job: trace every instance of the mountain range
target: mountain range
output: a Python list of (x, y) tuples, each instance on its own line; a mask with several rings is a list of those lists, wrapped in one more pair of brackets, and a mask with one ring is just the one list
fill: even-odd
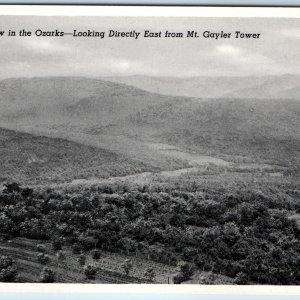
[(247, 98), (257, 98), (261, 99), (265, 98), (292, 99), (300, 99), (300, 75), (296, 74), (284, 74), (286, 75), (270, 76), (256, 76), (234, 77), (192, 77), (188, 78), (172, 77), (129, 76), (127, 77), (105, 77), (104, 79), (114, 82), (127, 84), (151, 92), (176, 96), (183, 96), (201, 98), (217, 98), (224, 97)]
[[(183, 151), (191, 152), (205, 155), (234, 157), (239, 156), (249, 157), (257, 161), (268, 160), (287, 165), (293, 165), (299, 160), (300, 146), (300, 102), (298, 97), (300, 88), (298, 75), (233, 78), (210, 78), (206, 77), (177, 79), (171, 78), (153, 78), (141, 76), (98, 79), (79, 77), (51, 77), (6, 79), (0, 82), (0, 127), (41, 137), (46, 137), (56, 144), (62, 144), (61, 140), (99, 149), (116, 157), (116, 162), (120, 158), (141, 170), (159, 170), (183, 167), (185, 163), (153, 149), (150, 144), (157, 143), (178, 147)], [(80, 151), (87, 151), (83, 148), (74, 147)], [(34, 143), (39, 141), (29, 138)]]

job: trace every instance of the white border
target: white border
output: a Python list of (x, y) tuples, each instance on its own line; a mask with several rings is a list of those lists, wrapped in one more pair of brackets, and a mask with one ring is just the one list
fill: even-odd
[(300, 287), (296, 286), (281, 286), (259, 285), (248, 285), (244, 286), (236, 285), (207, 285), (185, 284), (177, 285), (169, 284), (69, 284), (67, 283), (63, 284), (31, 283), (0, 283), (0, 297), (2, 293), (32, 293), (61, 294), (126, 294), (135, 294), (160, 295), (164, 294), (189, 295), (229, 295), (252, 296), (300, 296)]
[[(14, 5), (0, 5), (0, 16), (36, 16), (117, 16), (132, 17), (209, 17), (270, 18), (300, 18), (300, 8), (282, 8), (276, 7), (272, 8), (218, 7), (158, 7), (153, 6), (149, 7), (133, 6), (80, 6)], [(216, 285), (212, 286), (202, 285), (154, 285), (135, 284), (124, 285), (84, 284), (44, 284), (28, 283), (24, 284), (12, 283), (0, 283), (0, 293), (7, 293), (95, 293), (126, 294), (175, 294), (230, 295), (300, 295), (300, 286), (264, 286), (260, 285), (248, 286), (240, 286), (234, 285), (228, 286)]]

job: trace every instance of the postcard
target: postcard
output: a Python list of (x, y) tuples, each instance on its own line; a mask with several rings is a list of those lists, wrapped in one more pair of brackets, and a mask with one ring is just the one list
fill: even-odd
[(89, 287), (89, 292), (101, 288), (116, 291), (181, 291), (217, 293), (222, 290), (266, 291), (270, 293), (299, 293), (300, 273), (300, 8), (260, 8), (69, 6), (31, 6), (0, 6), (0, 277), (1, 287), (11, 289), (13, 283), (22, 289), (37, 287), (54, 291)]

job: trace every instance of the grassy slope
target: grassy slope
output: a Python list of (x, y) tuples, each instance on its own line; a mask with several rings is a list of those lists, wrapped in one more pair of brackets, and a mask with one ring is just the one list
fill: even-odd
[[(119, 254), (103, 251), (99, 260), (94, 260), (90, 253), (86, 252), (86, 264), (94, 265), (97, 269), (97, 274), (95, 280), (90, 280), (86, 279), (82, 269), (77, 262), (78, 255), (73, 254), (66, 246), (64, 250), (67, 254), (67, 259), (63, 262), (59, 262), (55, 254), (51, 248), (50, 244), (45, 244), (47, 249), (46, 252), (50, 257), (51, 261), (48, 267), (54, 271), (56, 275), (56, 282), (69, 283), (96, 283), (109, 284), (150, 283), (144, 276), (146, 269), (150, 267), (154, 269), (155, 275), (153, 283), (160, 284), (167, 284), (169, 279), (169, 283), (172, 283), (172, 278), (177, 271), (175, 266), (171, 266), (138, 257), (128, 256), (124, 254)], [(37, 244), (41, 244), (41, 242), (24, 238), (16, 238), (8, 242), (0, 239), (0, 254), (10, 256), (15, 260), (18, 272), (18, 277), (17, 282), (39, 282), (41, 270), (44, 266), (39, 263), (37, 257), (38, 253), (37, 248)], [(197, 271), (187, 283), (192, 284), (199, 284), (204, 279), (211, 275), (207, 272)], [(124, 275), (124, 271), (122, 270), (121, 266), (125, 259), (132, 259), (133, 267), (128, 276)], [(214, 284), (232, 284), (233, 282), (229, 277), (215, 274), (215, 280)]]
[[(175, 267), (166, 265), (136, 257), (132, 257), (121, 254), (116, 254), (107, 252), (103, 252), (99, 260), (93, 260), (91, 255), (87, 252), (86, 255), (87, 260), (85, 264), (91, 264), (97, 267), (97, 275), (95, 280), (87, 280), (84, 275), (82, 268), (78, 264), (77, 259), (79, 255), (72, 254), (71, 250), (66, 247), (64, 249), (67, 253), (67, 259), (63, 263), (59, 263), (53, 251), (50, 244), (45, 244), (47, 248), (47, 252), (51, 259), (49, 267), (54, 270), (57, 274), (59, 282), (72, 283), (148, 283), (143, 274), (148, 267), (154, 267), (156, 274), (154, 281), (156, 283), (167, 283), (167, 278), (176, 272)], [(43, 267), (37, 260), (38, 252), (36, 246), (41, 242), (23, 238), (15, 238), (9, 242), (0, 240), (0, 254), (11, 256), (15, 259), (19, 273), (19, 282), (38, 282), (40, 273)], [(133, 262), (133, 268), (129, 276), (125, 276), (121, 266), (125, 259), (130, 258)]]

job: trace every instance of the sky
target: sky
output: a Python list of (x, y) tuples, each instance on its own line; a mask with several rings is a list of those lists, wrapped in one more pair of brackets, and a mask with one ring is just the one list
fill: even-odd
[[(187, 30), (194, 30), (199, 32), (200, 38), (138, 38), (88, 38), (67, 36), (61, 37), (6, 37), (0, 37), (0, 79), (15, 77), (66, 76), (84, 76), (89, 77), (137, 75), (185, 77), (196, 76), (249, 76), (295, 74), (300, 74), (300, 19), (274, 18), (194, 18), (154, 17), (56, 17), (0, 16), (0, 30), (14, 30), (19, 33), (20, 29), (50, 31), (57, 30), (67, 32), (92, 30), (101, 31), (115, 30), (120, 31), (140, 31), (142, 36), (145, 30), (157, 32), (162, 31), (181, 32), (185, 34)], [(222, 32), (231, 32), (233, 37), (235, 31), (250, 33), (260, 33), (260, 39), (204, 39), (201, 34), (205, 31), (217, 33)]]

